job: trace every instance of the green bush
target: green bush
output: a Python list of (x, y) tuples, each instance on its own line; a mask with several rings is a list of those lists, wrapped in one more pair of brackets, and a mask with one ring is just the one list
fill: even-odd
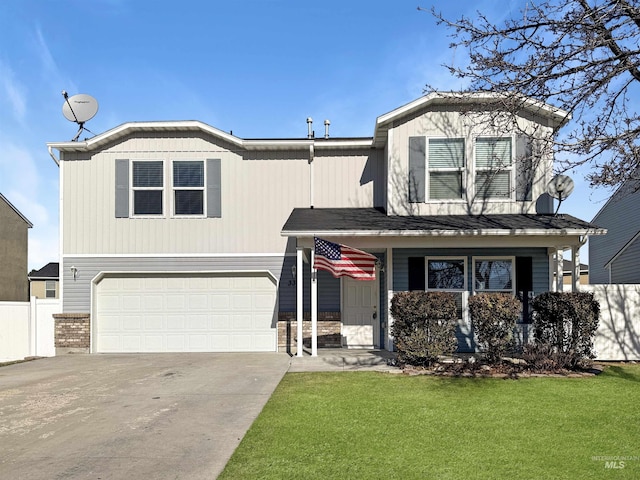
[(479, 346), (486, 356), (487, 361), (492, 364), (498, 363), (505, 354), (513, 348), (514, 344), (513, 333), (520, 314), (522, 310), (521, 302), (510, 294), (502, 293), (480, 293), (469, 298), (469, 308), (471, 321)]
[(457, 311), (454, 294), (446, 292), (435, 292), (413, 291), (396, 293), (392, 299), (391, 306), (391, 313), (394, 319), (391, 331), (395, 341), (398, 362), (402, 365), (406, 364), (420, 366), (427, 366), (437, 361), (440, 356), (453, 354), (457, 347), (457, 340), (455, 334), (457, 322)]
[(600, 311), (599, 303), (594, 299), (592, 293), (584, 292), (546, 292), (537, 296), (532, 303), (534, 314), (534, 336), (536, 343), (549, 344), (557, 354), (562, 354), (566, 364), (561, 367), (573, 369), (587, 366), (595, 356), (593, 344), (596, 331), (598, 327)]

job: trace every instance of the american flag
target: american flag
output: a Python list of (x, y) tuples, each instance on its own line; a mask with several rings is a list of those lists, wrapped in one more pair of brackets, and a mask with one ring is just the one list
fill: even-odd
[(374, 255), (343, 245), (338, 244), (314, 237), (315, 249), (315, 254), (313, 268), (326, 270), (332, 273), (334, 277), (338, 278), (342, 276), (347, 276), (359, 280), (375, 280), (375, 263), (377, 259)]

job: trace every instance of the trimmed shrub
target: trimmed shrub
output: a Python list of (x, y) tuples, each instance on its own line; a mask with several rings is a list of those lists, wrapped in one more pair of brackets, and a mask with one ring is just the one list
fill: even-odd
[(576, 369), (588, 366), (595, 355), (593, 344), (596, 331), (598, 327), (600, 311), (599, 303), (593, 298), (593, 294), (588, 292), (546, 292), (537, 296), (532, 303), (534, 314), (534, 336), (536, 343), (547, 344), (551, 346), (554, 352), (561, 354), (566, 359), (562, 368)]
[(535, 371), (550, 372), (565, 369), (571, 360), (570, 355), (559, 351), (549, 343), (529, 343), (524, 346), (522, 356), (529, 368)]
[(514, 330), (523, 306), (520, 301), (509, 294), (503, 293), (480, 293), (469, 298), (469, 309), (472, 325), (480, 348), (485, 353), (487, 362), (492, 364), (499, 363), (503, 355), (514, 348)]
[(394, 319), (391, 331), (395, 341), (395, 345), (398, 352), (397, 361), (402, 365), (406, 364), (420, 366), (428, 366), (437, 361), (440, 356), (453, 354), (457, 347), (457, 340), (455, 334), (457, 322), (457, 311), (454, 294), (447, 292), (435, 292), (414, 291), (396, 293), (391, 302), (391, 313)]

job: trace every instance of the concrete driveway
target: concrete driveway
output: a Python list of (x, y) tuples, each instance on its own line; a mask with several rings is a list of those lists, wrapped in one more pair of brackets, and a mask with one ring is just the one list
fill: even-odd
[(285, 354), (226, 354), (73, 355), (49, 358), (0, 368), (0, 479), (215, 479), (289, 367), (290, 358)]

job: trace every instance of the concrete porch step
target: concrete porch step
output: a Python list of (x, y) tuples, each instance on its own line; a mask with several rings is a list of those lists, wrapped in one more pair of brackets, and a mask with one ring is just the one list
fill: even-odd
[(389, 365), (389, 362), (395, 359), (395, 353), (383, 350), (371, 350), (339, 349), (318, 349), (318, 357), (312, 357), (309, 351), (305, 349), (304, 356), (300, 357), (296, 356), (291, 357), (289, 372), (333, 371), (355, 371), (359, 370), (382, 371), (400, 371), (397, 367)]

